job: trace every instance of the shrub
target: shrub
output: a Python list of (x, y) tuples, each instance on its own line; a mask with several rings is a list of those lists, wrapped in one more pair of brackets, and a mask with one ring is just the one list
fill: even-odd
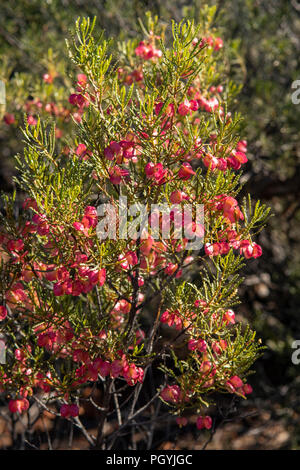
[[(14, 197), (4, 197), (5, 208), (1, 220), (1, 330), (6, 340), (6, 363), (0, 366), (1, 391), (9, 400), (10, 413), (29, 413), (31, 404), (72, 421), (81, 430), (92, 447), (113, 448), (121, 434), (142, 418), (152, 425), (148, 412), (154, 405), (156, 419), (160, 419), (166, 407), (180, 426), (185, 425), (190, 415), (197, 412), (197, 429), (210, 429), (213, 422), (207, 411), (218, 393), (230, 393), (244, 398), (252, 391), (246, 377), (261, 348), (250, 328), (239, 323), (232, 308), (238, 303), (239, 272), (246, 259), (259, 257), (263, 251), (252, 239), (266, 221), (268, 210), (258, 202), (253, 207), (250, 197), (241, 204), (237, 200), (241, 167), (246, 161), (247, 142), (239, 137), (240, 115), (231, 115), (228, 109), (237, 89), (222, 77), (222, 39), (188, 21), (173, 23), (171, 39), (149, 14), (144, 41), (132, 40), (119, 44), (117, 52), (110, 55), (111, 45), (101, 34), (96, 40), (94, 33), (95, 22), (85, 19), (77, 21), (75, 34), (69, 48), (70, 58), (78, 68), (77, 83), (69, 98), (70, 113), (77, 121), (67, 149), (56, 145), (54, 124), (37, 116), (25, 122), (24, 135), (26, 143), (23, 156), (17, 156), (17, 185), (27, 196), (17, 217)], [(96, 437), (88, 432), (79, 417), (87, 402), (94, 406), (98, 417)], [(171, 229), (168, 237), (145, 222), (164, 222), (169, 213), (157, 211), (159, 205), (171, 206)], [(204, 221), (189, 217), (188, 208), (195, 210), (204, 207)], [(108, 435), (103, 433), (105, 422), (119, 422)], [(124, 200), (130, 208), (124, 222)]]

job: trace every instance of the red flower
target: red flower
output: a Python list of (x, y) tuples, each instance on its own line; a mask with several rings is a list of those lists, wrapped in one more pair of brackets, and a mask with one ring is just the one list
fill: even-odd
[(197, 101), (195, 100), (191, 100), (185, 99), (184, 102), (179, 105), (178, 109), (178, 113), (183, 116), (185, 116), (193, 111), (195, 111), (197, 110), (199, 106)]
[(223, 46), (223, 41), (220, 37), (216, 37), (218, 38), (215, 38), (214, 45), (214, 50), (216, 51), (220, 50)]
[(155, 180), (155, 184), (160, 185), (165, 183), (168, 170), (163, 168), (163, 166), (161, 163), (155, 164), (153, 162), (149, 162), (145, 167), (145, 171), (147, 178)]
[(15, 118), (14, 114), (8, 113), (6, 113), (3, 118), (4, 122), (8, 125), (10, 125), (14, 123), (15, 123)]
[(179, 178), (183, 180), (187, 180), (191, 178), (192, 176), (196, 174), (193, 170), (191, 166), (188, 162), (184, 162), (186, 163), (183, 163), (179, 170), (178, 175)]
[(77, 146), (75, 151), (76, 155), (80, 157), (80, 159), (84, 160), (84, 161), (86, 160), (92, 155), (90, 151), (88, 151), (86, 145), (81, 143)]
[(22, 240), (20, 239), (16, 240), (11, 240), (7, 243), (7, 247), (10, 252), (19, 252), (23, 250), (24, 246), (24, 244)]
[(200, 430), (204, 428), (207, 429), (211, 429), (212, 425), (212, 418), (209, 416), (198, 416), (196, 424), (198, 429)]
[(79, 412), (79, 409), (77, 405), (76, 404), (72, 404), (68, 405), (69, 404), (65, 404), (61, 406), (60, 411), (61, 416), (65, 418), (75, 417), (78, 416)]
[(182, 395), (180, 388), (178, 385), (174, 385), (172, 386), (168, 385), (161, 391), (160, 395), (162, 398), (164, 400), (168, 402), (175, 403), (179, 403), (177, 402), (181, 401)]
[(51, 74), (47, 73), (46, 72), (43, 76), (43, 81), (46, 83), (51, 84), (53, 81), (53, 76)]
[(37, 124), (37, 120), (31, 115), (27, 116), (27, 123), (30, 125), (35, 126)]
[(250, 386), (252, 385), (246, 384), (242, 387), (242, 390), (244, 395), (251, 394), (253, 391), (252, 387)]
[(188, 422), (187, 418), (183, 417), (177, 417), (176, 419), (176, 423), (180, 426), (178, 427), (186, 426)]
[(228, 391), (232, 393), (239, 392), (239, 388), (240, 390), (243, 386), (244, 385), (242, 380), (237, 376), (232, 376), (226, 383), (226, 387)]
[(195, 340), (197, 339), (190, 339), (188, 343), (188, 349), (192, 351), (197, 350), (200, 352), (205, 352), (207, 349), (207, 345), (205, 341), (206, 340), (201, 339)]
[(240, 244), (240, 253), (244, 255), (246, 259), (255, 258), (259, 258), (262, 254), (262, 250), (261, 246), (255, 243), (251, 244), (249, 240), (243, 240)]
[(9, 409), (11, 413), (15, 413), (19, 412), (20, 414), (27, 410), (29, 407), (29, 401), (25, 398), (21, 398), (23, 399), (10, 400), (8, 406)]
[(145, 60), (148, 60), (154, 57), (161, 57), (162, 55), (162, 51), (158, 49), (157, 50), (154, 46), (143, 41), (141, 41), (138, 46), (135, 50), (136, 55), (141, 57)]
[(109, 169), (109, 173), (110, 177), (109, 178), (112, 183), (112, 184), (119, 185), (123, 180), (128, 178), (129, 176), (129, 171), (122, 168), (116, 165), (116, 166), (113, 167)]
[(233, 310), (229, 309), (230, 310), (227, 310), (223, 316), (223, 321), (227, 326), (230, 323), (235, 324), (235, 312), (234, 314)]
[(7, 310), (5, 306), (0, 306), (0, 321), (4, 320), (6, 318), (7, 314)]

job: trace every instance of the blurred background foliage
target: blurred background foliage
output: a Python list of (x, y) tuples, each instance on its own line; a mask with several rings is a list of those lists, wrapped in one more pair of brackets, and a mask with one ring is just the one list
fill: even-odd
[[(43, 102), (53, 102), (68, 108), (68, 98), (74, 78), (73, 66), (68, 61), (65, 40), (78, 16), (97, 16), (97, 27), (105, 30), (107, 35), (119, 39), (136, 38), (139, 27), (138, 18), (144, 18), (148, 10), (160, 17), (163, 23), (168, 23), (172, 18), (179, 22), (183, 17), (202, 21), (206, 16), (206, 6), (216, 5), (212, 22), (218, 33), (225, 41), (224, 61), (229, 78), (242, 87), (234, 106), (245, 116), (243, 137), (248, 140), (248, 163), (243, 177), (244, 191), (271, 205), (274, 216), (258, 241), (265, 248), (263, 257), (247, 264), (247, 276), (242, 292), (243, 303), (238, 310), (240, 317), (249, 319), (268, 348), (255, 367), (257, 374), (251, 379), (256, 391), (251, 398), (224, 420), (226, 424), (219, 428), (208, 448), (300, 448), (300, 365), (292, 364), (292, 341), (300, 338), (300, 156), (299, 124), (300, 120), (300, 106), (292, 103), (292, 82), (300, 77), (300, 3), (296, 0), (143, 0), (12, 0), (8, 1), (0, 0), (0, 79), (5, 80), (7, 91), (7, 112), (19, 117), (13, 125), (0, 122), (0, 187), (5, 191), (13, 190), (14, 154), (22, 150), (22, 136), (18, 127), (25, 111), (24, 104), (33, 103), (37, 98)], [(204, 444), (195, 441), (189, 430), (182, 430), (177, 436), (169, 430), (163, 445), (167, 448), (199, 448)], [(57, 113), (58, 126), (67, 134), (72, 124), (64, 115)], [(46, 73), (55, 75), (55, 84), (45, 83), (42, 76)]]

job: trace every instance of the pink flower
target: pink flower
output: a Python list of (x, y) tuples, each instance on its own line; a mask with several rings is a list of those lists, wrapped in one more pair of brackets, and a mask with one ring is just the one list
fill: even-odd
[(242, 387), (242, 391), (244, 395), (251, 394), (253, 391), (252, 387), (250, 386), (252, 385), (246, 384)]
[(55, 296), (60, 296), (64, 295), (65, 291), (64, 292), (64, 287), (62, 283), (55, 283), (53, 286), (53, 292)]
[(154, 241), (153, 237), (149, 236), (148, 238), (141, 242), (140, 249), (141, 253), (145, 256), (148, 256), (150, 253), (152, 249)]
[(200, 108), (206, 110), (204, 111), (212, 113), (219, 107), (219, 102), (217, 98), (216, 97), (210, 98), (212, 99), (207, 99), (202, 96), (200, 96), (197, 100), (197, 102)]
[(145, 167), (145, 173), (147, 177), (147, 178), (155, 180), (155, 184), (160, 185), (165, 183), (168, 170), (163, 168), (163, 165), (160, 163), (154, 164), (153, 162), (149, 162)]
[(22, 240), (20, 239), (16, 240), (11, 240), (7, 243), (7, 247), (10, 252), (19, 252), (23, 250), (24, 246), (24, 244)]
[(127, 362), (125, 356), (121, 358), (123, 359), (117, 359), (112, 362), (111, 367), (110, 374), (112, 378), (115, 378), (121, 375), (122, 375), (123, 369), (127, 364)]
[(237, 376), (233, 376), (226, 382), (226, 386), (227, 390), (231, 393), (239, 392), (239, 388), (240, 390), (243, 386), (244, 385), (242, 380)]
[[(206, 153), (204, 156), (203, 161), (204, 165), (212, 170), (214, 170), (218, 167), (219, 169), (224, 168), (224, 163), (220, 162), (220, 160), (219, 160), (211, 154), (210, 153)], [(222, 167), (220, 168), (219, 167), (220, 166)]]
[(246, 153), (247, 151), (247, 141), (245, 140), (241, 140), (243, 141), (239, 141), (236, 147), (236, 149), (239, 153), (240, 152)]
[(211, 243), (206, 243), (204, 247), (206, 255), (211, 256), (209, 257), (226, 254), (230, 251), (230, 245), (226, 242), (219, 242), (221, 243), (217, 243), (209, 244)]
[(142, 57), (144, 60), (148, 60), (153, 58), (154, 57), (161, 57), (162, 55), (162, 51), (158, 49), (157, 49), (151, 44), (146, 43), (145, 41), (141, 41), (138, 46), (135, 50), (135, 54), (138, 56)]
[(238, 151), (233, 150), (230, 155), (227, 159), (227, 163), (229, 167), (233, 168), (234, 170), (238, 170), (240, 169), (242, 164), (245, 164), (248, 160), (244, 152)]
[(187, 418), (183, 417), (177, 417), (176, 419), (176, 423), (180, 426), (178, 427), (186, 426), (188, 422)]
[(74, 361), (77, 362), (87, 362), (89, 359), (89, 354), (81, 349), (77, 349), (73, 351), (73, 355), (72, 356)]
[(38, 340), (37, 342), (39, 347), (44, 347), (49, 351), (51, 351), (53, 349), (57, 336), (55, 332), (53, 331), (47, 331), (49, 332), (42, 333), (38, 336)]
[(6, 317), (8, 312), (7, 311), (6, 307), (4, 306), (0, 306), (0, 321), (4, 320)]
[(214, 43), (214, 50), (216, 51), (220, 50), (223, 46), (223, 41), (220, 37), (216, 37), (218, 38), (215, 38)]
[(62, 417), (66, 418), (75, 417), (79, 415), (79, 409), (77, 405), (75, 404), (63, 404), (60, 409), (60, 413)]
[(191, 178), (192, 176), (196, 174), (193, 170), (191, 166), (188, 162), (184, 162), (186, 163), (183, 163), (179, 170), (178, 175), (179, 178), (183, 180), (187, 180)]
[(25, 357), (25, 355), (24, 351), (20, 350), (21, 349), (16, 349), (14, 354), (16, 359), (19, 361), (23, 361)]
[(177, 311), (173, 313), (167, 310), (161, 315), (160, 320), (162, 323), (166, 324), (171, 327), (172, 326), (176, 326), (174, 327), (178, 330), (182, 329), (182, 321)]
[(79, 74), (77, 74), (77, 79), (78, 91), (80, 91), (86, 87), (87, 83), (87, 76), (85, 74), (81, 73)]
[(116, 165), (116, 166), (113, 167), (109, 169), (109, 178), (112, 184), (119, 185), (123, 180), (128, 178), (129, 176), (129, 171), (122, 168)]
[(219, 244), (217, 243), (212, 244), (210, 243), (206, 243), (204, 247), (206, 255), (211, 257), (212, 256), (217, 256), (220, 252)]
[(168, 402), (174, 403), (178, 403), (181, 399), (182, 396), (180, 388), (178, 385), (174, 385), (172, 386), (168, 385), (161, 391), (160, 395), (162, 398), (164, 400)]
[(112, 141), (109, 145), (109, 146), (104, 149), (104, 155), (106, 158), (107, 159), (112, 161), (113, 160), (119, 155), (122, 149), (119, 143)]
[[(164, 113), (168, 116), (173, 116), (174, 114), (174, 104), (171, 103), (166, 106), (165, 111)], [(158, 115), (163, 107), (164, 103), (160, 102), (155, 106), (155, 114)]]
[(211, 429), (212, 425), (212, 418), (209, 416), (198, 416), (196, 424), (198, 429), (200, 430), (204, 428), (207, 429)]
[(6, 113), (3, 118), (4, 122), (8, 125), (10, 125), (14, 123), (15, 123), (15, 118), (14, 114), (8, 113)]
[(227, 347), (227, 341), (225, 340), (220, 340), (218, 343), (217, 341), (212, 343), (212, 347), (213, 351), (217, 354), (221, 354), (223, 350), (225, 350)]
[(44, 375), (42, 373), (38, 372), (34, 380), (34, 385), (42, 390), (47, 393), (50, 392), (51, 388), (51, 378), (52, 380), (51, 374), (52, 373), (48, 372)]
[(207, 345), (205, 341), (206, 340), (201, 339), (195, 340), (197, 339), (190, 339), (188, 343), (188, 349), (192, 351), (197, 350), (200, 352), (205, 352), (207, 349)]
[(130, 385), (134, 385), (139, 381), (141, 384), (143, 381), (144, 373), (143, 369), (142, 369), (138, 367), (133, 363), (124, 366), (123, 371), (123, 375), (129, 386)]
[(19, 412), (20, 414), (28, 410), (29, 406), (29, 401), (25, 398), (21, 398), (23, 399), (10, 400), (8, 406), (9, 409), (11, 413), (15, 413)]
[(219, 158), (218, 160), (217, 167), (219, 170), (225, 172), (227, 168), (227, 160), (226, 160), (223, 158)]
[(100, 270), (96, 270), (98, 269), (92, 270), (83, 268), (79, 268), (80, 275), (83, 277), (87, 277), (91, 285), (91, 288), (97, 284), (101, 286), (104, 284), (106, 277), (106, 271), (104, 268)]
[(47, 73), (46, 72), (43, 76), (43, 81), (46, 83), (51, 84), (53, 81), (53, 76), (51, 74)]
[(178, 108), (178, 112), (180, 115), (185, 116), (193, 111), (196, 111), (198, 108), (198, 104), (196, 100), (192, 100), (190, 101), (187, 99), (185, 99), (183, 103), (180, 104)]
[(93, 362), (99, 373), (102, 377), (105, 377), (109, 375), (111, 370), (111, 364), (107, 361), (103, 361), (100, 357)]
[(200, 370), (204, 376), (213, 377), (216, 373), (216, 367), (209, 361), (205, 361), (201, 363)]
[(174, 274), (178, 268), (178, 264), (176, 264), (168, 263), (168, 264), (165, 269), (164, 272), (168, 275), (170, 276)]
[[(74, 221), (73, 226), (76, 231), (84, 233), (87, 236), (89, 236), (89, 230), (88, 232), (89, 226), (89, 224), (84, 225), (82, 222), (75, 222)], [(88, 222), (88, 220), (86, 217), (85, 222)]]
[(185, 99), (183, 103), (180, 104), (178, 108), (178, 112), (181, 116), (185, 116), (185, 115), (189, 114), (190, 110), (190, 106), (189, 101), (188, 99)]
[(233, 197), (225, 195), (216, 196), (218, 201), (216, 205), (217, 210), (219, 210), (223, 212), (223, 214), (224, 218), (228, 220), (229, 222), (234, 223), (239, 219), (243, 220), (245, 218), (244, 217), (238, 206), (238, 202)]
[(83, 107), (86, 101), (84, 97), (80, 94), (71, 94), (69, 98), (69, 102), (73, 105), (80, 107)]
[(262, 250), (261, 246), (255, 243), (252, 243), (248, 240), (242, 240), (240, 244), (240, 254), (244, 255), (246, 259), (255, 258), (259, 258), (262, 254)]
[(35, 126), (37, 124), (37, 120), (31, 115), (27, 116), (27, 123), (30, 125)]
[(113, 310), (117, 312), (120, 312), (124, 314), (130, 313), (129, 312), (131, 308), (131, 304), (124, 299), (120, 299), (115, 305)]
[(100, 271), (99, 269), (98, 276), (98, 283), (101, 287), (103, 285), (106, 279), (106, 271), (103, 267)]
[(81, 159), (85, 161), (86, 160), (93, 154), (89, 151), (87, 149), (86, 145), (81, 143), (81, 144), (78, 145), (75, 150), (76, 155)]
[(189, 198), (185, 192), (177, 190), (174, 190), (170, 195), (170, 200), (173, 204), (177, 204), (180, 203), (184, 200), (188, 200)]
[(235, 324), (235, 314), (233, 310), (230, 309), (226, 311), (223, 316), (223, 321), (227, 326), (229, 323), (234, 324)]

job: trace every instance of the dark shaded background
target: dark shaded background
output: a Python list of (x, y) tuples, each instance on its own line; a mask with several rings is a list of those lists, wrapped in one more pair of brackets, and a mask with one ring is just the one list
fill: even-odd
[[(258, 240), (264, 250), (263, 257), (247, 264), (247, 277), (241, 292), (242, 303), (238, 309), (240, 319), (246, 318), (257, 331), (267, 349), (255, 366), (256, 374), (250, 379), (255, 391), (247, 401), (239, 405), (239, 413), (233, 411), (216, 431), (214, 437), (207, 447), (221, 449), (284, 449), (300, 448), (300, 379), (300, 366), (292, 363), (292, 342), (300, 337), (300, 229), (299, 225), (300, 213), (300, 141), (299, 136), (300, 106), (291, 102), (292, 82), (300, 77), (300, 2), (293, 0), (226, 0), (215, 2), (173, 0), (116, 0), (112, 1), (82, 0), (12, 0), (8, 2), (0, 0), (0, 76), (7, 84), (7, 112), (22, 111), (21, 104), (39, 93), (42, 74), (49, 70), (49, 63), (62, 75), (68, 76), (73, 71), (68, 68), (64, 40), (78, 16), (98, 16), (97, 23), (107, 34), (121, 39), (135, 37), (138, 29), (138, 17), (143, 18), (147, 9), (157, 14), (166, 23), (172, 18), (178, 21), (184, 17), (197, 19), (205, 3), (217, 5), (214, 23), (226, 43), (226, 54), (230, 63), (229, 76), (243, 86), (236, 106), (245, 118), (244, 138), (248, 139), (249, 159), (243, 178), (244, 190), (271, 206), (274, 215)], [(0, 123), (0, 187), (5, 191), (13, 191), (12, 177), (14, 170), (13, 155), (23, 148), (18, 127)], [(169, 426), (158, 445), (164, 448), (202, 448), (204, 442), (197, 440), (188, 428), (181, 431)], [(59, 100), (69, 82), (67, 77), (57, 92)], [(6, 445), (3, 433), (0, 437), (0, 445)]]

